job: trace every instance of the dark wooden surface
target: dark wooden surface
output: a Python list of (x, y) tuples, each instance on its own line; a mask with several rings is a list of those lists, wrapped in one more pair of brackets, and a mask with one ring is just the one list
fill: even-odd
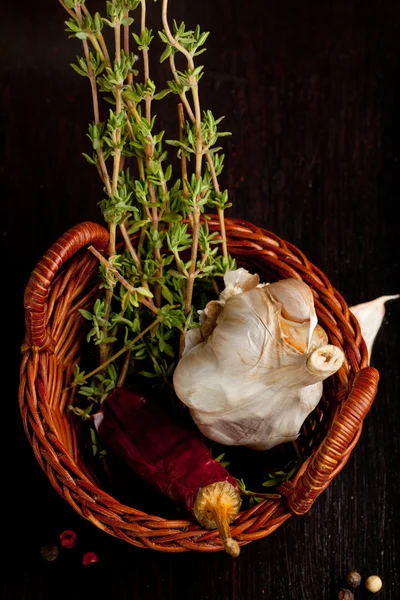
[[(80, 518), (53, 490), (23, 434), (17, 406), (19, 346), (23, 336), (22, 292), (31, 270), (48, 246), (73, 224), (88, 219), (99, 221), (100, 188), (95, 174), (80, 156), (88, 147), (85, 132), (92, 115), (87, 84), (67, 67), (81, 48), (63, 32), (64, 13), (55, 0), (2, 4), (1, 37), (1, 166), (3, 342), (1, 437), (2, 487), (0, 597), (7, 600), (126, 599), (259, 600), (263, 599), (334, 600), (350, 567), (358, 569), (364, 577), (377, 572), (385, 582), (380, 598), (400, 599), (399, 462), (400, 444), (399, 336), (400, 302), (391, 302), (376, 344), (372, 362), (381, 372), (380, 388), (361, 438), (344, 470), (338, 475), (307, 516), (290, 520), (269, 537), (244, 548), (238, 562), (221, 553), (172, 555), (137, 550), (98, 531), (94, 526)], [(298, 246), (322, 269), (350, 304), (399, 291), (399, 230), (397, 214), (400, 194), (400, 6), (397, 0), (361, 2), (352, 0), (329, 3), (313, 1), (227, 0), (192, 2), (170, 0), (172, 14), (211, 31), (201, 91), (202, 105), (226, 116), (226, 127), (235, 134), (228, 140), (225, 177), (234, 205), (231, 214), (258, 223)], [(61, 530), (75, 528), (80, 542), (75, 550), (64, 551), (55, 563), (45, 563), (40, 556), (41, 545), (56, 541)], [(97, 551), (99, 563), (86, 568), (79, 563), (85, 550)], [(156, 29), (159, 3), (151, 6), (152, 24)], [(169, 125), (176, 115), (160, 114), (160, 123)], [(368, 598), (362, 590), (356, 598)]]

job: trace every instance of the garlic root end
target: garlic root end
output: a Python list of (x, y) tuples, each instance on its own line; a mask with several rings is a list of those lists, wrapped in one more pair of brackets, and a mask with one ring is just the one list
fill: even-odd
[(339, 348), (332, 345), (325, 345), (313, 351), (309, 356), (307, 360), (307, 367), (315, 377), (321, 380), (336, 372), (342, 365), (344, 360), (344, 352)]

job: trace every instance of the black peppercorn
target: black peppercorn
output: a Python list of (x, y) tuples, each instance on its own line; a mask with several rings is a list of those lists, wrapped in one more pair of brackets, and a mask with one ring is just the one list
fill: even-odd
[(362, 579), (360, 574), (356, 571), (351, 571), (347, 576), (347, 581), (350, 586), (354, 588), (360, 586), (361, 582)]
[(43, 559), (47, 561), (51, 562), (57, 559), (60, 553), (59, 547), (55, 544), (50, 544), (43, 546), (41, 549), (41, 554)]
[(354, 600), (354, 597), (353, 592), (347, 589), (343, 589), (339, 592), (338, 596), (338, 600)]

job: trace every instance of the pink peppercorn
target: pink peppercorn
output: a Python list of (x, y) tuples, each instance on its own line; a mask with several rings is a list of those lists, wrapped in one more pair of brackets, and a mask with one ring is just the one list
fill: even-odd
[(83, 555), (82, 560), (82, 564), (85, 566), (87, 566), (93, 563), (97, 563), (98, 561), (98, 556), (93, 552), (87, 552)]
[(74, 547), (76, 543), (76, 533), (72, 530), (65, 530), (59, 535), (61, 545), (63, 548), (67, 548), (69, 549)]

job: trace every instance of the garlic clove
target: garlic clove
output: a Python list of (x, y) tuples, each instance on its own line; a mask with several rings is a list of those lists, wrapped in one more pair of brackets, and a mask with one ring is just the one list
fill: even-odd
[(374, 342), (377, 334), (381, 326), (385, 313), (385, 303), (390, 300), (398, 299), (400, 295), (387, 295), (379, 297), (371, 301), (350, 307), (350, 310), (357, 319), (359, 323), (362, 335), (367, 346), (369, 358), (370, 359)]
[(307, 347), (309, 334), (309, 323), (303, 323), (299, 324), (280, 317), (280, 325), (282, 336), (285, 342), (303, 354), (307, 351)]
[(267, 289), (273, 298), (282, 305), (281, 314), (283, 318), (299, 324), (308, 323), (308, 328), (306, 344), (306, 352), (310, 347), (313, 333), (318, 321), (314, 305), (314, 298), (310, 287), (302, 281), (295, 279), (286, 279), (270, 284)]
[(224, 282), (225, 288), (220, 295), (220, 302), (225, 303), (228, 298), (232, 296), (254, 288), (260, 283), (260, 277), (256, 274), (250, 274), (245, 268), (240, 268), (234, 271), (228, 271), (224, 276)]
[(302, 323), (309, 320), (311, 314), (314, 318), (315, 313), (313, 295), (309, 286), (302, 281), (292, 278), (274, 282), (268, 286), (268, 290), (274, 299), (282, 304), (282, 316), (287, 319), (298, 323)]
[(320, 347), (320, 346), (327, 345), (328, 343), (328, 338), (327, 334), (323, 328), (318, 324), (317, 324), (313, 332), (310, 345), (309, 346), (308, 351), (311, 352)]
[(224, 278), (224, 283), (225, 287), (231, 286), (234, 287), (239, 287), (242, 289), (248, 289), (251, 282), (255, 284), (251, 287), (256, 287), (260, 280), (259, 276), (256, 274), (252, 274), (247, 270), (243, 268), (240, 268), (234, 271), (229, 271), (225, 273)]
[(186, 332), (185, 339), (185, 344), (182, 356), (185, 356), (186, 353), (194, 347), (201, 343), (203, 340), (200, 328), (197, 327), (190, 329)]
[(309, 342), (309, 324), (307, 323), (298, 324), (287, 320), (282, 317), (280, 319), (280, 326), (283, 338), (285, 342), (302, 353), (311, 352), (320, 346), (328, 344), (328, 337), (324, 329), (318, 324), (316, 326), (312, 334), (311, 340)]

